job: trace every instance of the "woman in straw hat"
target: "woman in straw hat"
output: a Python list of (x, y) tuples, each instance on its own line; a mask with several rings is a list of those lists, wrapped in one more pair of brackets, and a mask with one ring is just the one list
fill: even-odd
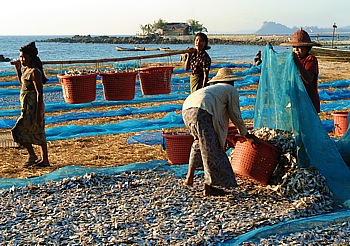
[(193, 185), (194, 173), (195, 169), (200, 168), (204, 168), (204, 189), (203, 196), (214, 195), (225, 195), (224, 190), (215, 186), (225, 187), (227, 188), (236, 186), (236, 180), (228, 158), (224, 148), (228, 131), (229, 118), (233, 122), (238, 129), (240, 134), (248, 138), (250, 142), (254, 141), (254, 135), (248, 134), (247, 129), (242, 119), (239, 102), (239, 95), (233, 84), (237, 78), (229, 68), (220, 68), (215, 77), (208, 82), (214, 84), (198, 90), (189, 95), (184, 102), (182, 112), (184, 121), (194, 139), (190, 155), (188, 172), (186, 177), (185, 184), (191, 186)]
[(317, 58), (309, 53), (313, 45), (314, 46), (319, 46), (321, 45), (315, 42), (312, 42), (307, 32), (301, 29), (293, 33), (292, 39), (288, 42), (280, 44), (283, 46), (293, 46), (294, 61), (296, 65), (307, 92), (318, 114), (320, 111), (320, 100), (318, 92), (318, 77), (319, 71)]
[(206, 50), (211, 49), (208, 45), (208, 38), (206, 34), (202, 33), (197, 33), (195, 37), (194, 43), (196, 48), (192, 48), (188, 49), (189, 52), (184, 64), (184, 68), (187, 72), (187, 70), (191, 69), (190, 82), (190, 92), (192, 93), (197, 90), (206, 86), (207, 84), (210, 67), (211, 63), (211, 59)]
[[(13, 140), (27, 149), (29, 156), (23, 167), (38, 166), (42, 167), (49, 166), (47, 145), (45, 132), (44, 113), (43, 86), (47, 79), (44, 74), (41, 61), (37, 55), (38, 51), (34, 42), (32, 42), (20, 48), (20, 60), (15, 61), (14, 63), (21, 86), (20, 99), (22, 110), (21, 115), (12, 130)], [(41, 158), (38, 158), (34, 151), (33, 145), (40, 145)], [(21, 67), (24, 66), (23, 74)]]

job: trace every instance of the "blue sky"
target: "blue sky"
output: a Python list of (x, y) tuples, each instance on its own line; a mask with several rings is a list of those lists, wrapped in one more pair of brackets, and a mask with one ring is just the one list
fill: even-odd
[(207, 28), (209, 33), (253, 33), (261, 27), (264, 21), (272, 21), (291, 27), (313, 26), (324, 27), (332, 27), (334, 22), (339, 27), (350, 26), (349, 10), (350, 6), (350, 0), (265, 0), (152, 0), (16, 0), (6, 0), (3, 4), (1, 13), (2, 17), (2, 23), (0, 31), (0, 35), (88, 35), (120, 35), (135, 34), (140, 31), (140, 25), (151, 23), (160, 19), (170, 22), (185, 22), (190, 19), (197, 20)]

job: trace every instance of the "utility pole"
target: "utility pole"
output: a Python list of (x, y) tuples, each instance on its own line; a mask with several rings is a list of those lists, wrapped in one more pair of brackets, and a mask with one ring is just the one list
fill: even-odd
[(335, 30), (337, 27), (335, 22), (333, 25), (333, 29), (332, 40), (332, 44), (331, 46), (333, 49), (334, 45), (333, 47), (334, 40)]

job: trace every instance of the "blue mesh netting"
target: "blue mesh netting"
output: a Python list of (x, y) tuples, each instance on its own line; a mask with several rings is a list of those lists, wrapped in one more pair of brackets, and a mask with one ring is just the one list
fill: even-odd
[(146, 130), (153, 130), (165, 128), (170, 128), (183, 127), (184, 125), (181, 115), (177, 115), (176, 113), (172, 112), (163, 118), (157, 119), (139, 119), (135, 120), (133, 119), (121, 121), (114, 123), (98, 125), (82, 126), (74, 125), (74, 124), (66, 126), (54, 127), (46, 129), (46, 134), (48, 142), (49, 141), (77, 138), (85, 136), (92, 136), (110, 134), (117, 134), (129, 132), (138, 132)]
[(337, 81), (326, 82), (318, 85), (319, 88), (331, 88), (346, 87), (350, 86), (350, 80), (335, 80)]
[(264, 52), (264, 60), (262, 67), (255, 107), (254, 124), (254, 128), (268, 127), (274, 129), (278, 129), (293, 132), (296, 137), (298, 165), (301, 167), (316, 166), (321, 174), (326, 177), (327, 184), (335, 196), (336, 201), (344, 202), (350, 199), (350, 171), (341, 156), (334, 141), (330, 138), (317, 113), (306, 91), (293, 60), (292, 52), (276, 53), (271, 45), (267, 45)]
[(138, 170), (156, 169), (159, 170), (169, 170), (175, 173), (176, 177), (182, 177), (186, 174), (187, 170), (187, 165), (171, 165), (165, 160), (157, 160), (148, 162), (140, 163), (135, 163), (122, 166), (113, 167), (107, 168), (88, 168), (77, 166), (67, 166), (50, 173), (37, 177), (21, 179), (17, 178), (0, 178), (0, 189), (4, 189), (11, 188), (12, 186), (16, 187), (25, 186), (31, 184), (40, 184), (44, 182), (61, 180), (65, 178), (71, 178), (75, 176), (82, 176), (88, 173), (106, 174), (111, 175), (129, 171)]
[[(229, 240), (221, 244), (220, 243), (217, 245), (240, 245), (245, 242), (249, 242), (258, 243), (260, 238), (266, 238), (275, 235), (286, 235), (291, 233), (302, 232), (308, 230), (314, 230), (318, 227), (326, 226), (330, 226), (335, 223), (349, 222), (350, 216), (350, 211), (342, 211), (338, 212), (324, 215), (315, 216), (310, 218), (303, 218), (280, 223), (275, 225), (270, 226), (266, 226), (249, 232), (241, 235), (231, 240)], [(297, 245), (303, 245), (302, 243)]]

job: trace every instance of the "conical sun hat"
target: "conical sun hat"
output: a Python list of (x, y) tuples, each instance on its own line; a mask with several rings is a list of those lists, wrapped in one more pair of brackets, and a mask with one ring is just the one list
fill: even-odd
[(239, 76), (234, 75), (233, 71), (231, 69), (227, 68), (220, 68), (217, 73), (212, 79), (208, 81), (208, 83), (221, 82), (225, 82), (239, 80), (244, 78)]
[(282, 43), (279, 45), (284, 46), (300, 46), (298, 47), (307, 46), (321, 46), (321, 44), (314, 42), (311, 41), (310, 37), (307, 32), (301, 29), (294, 33), (290, 41), (288, 42)]

